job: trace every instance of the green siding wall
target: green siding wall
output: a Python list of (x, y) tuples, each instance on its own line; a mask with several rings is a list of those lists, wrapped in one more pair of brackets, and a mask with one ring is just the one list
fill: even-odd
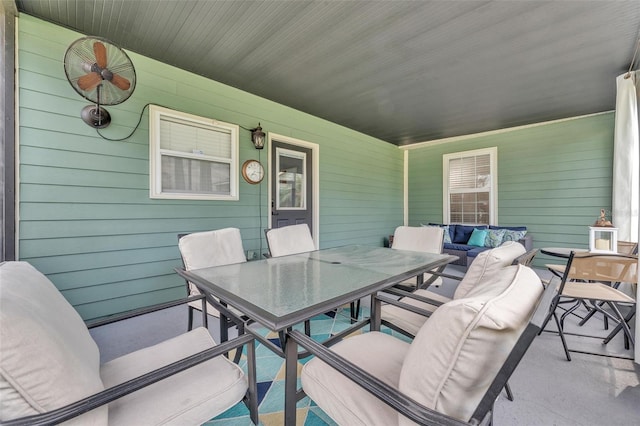
[[(148, 110), (144, 114), (140, 127), (130, 139), (119, 143), (103, 140), (79, 118), (80, 110), (89, 103), (75, 92), (66, 80), (62, 61), (67, 46), (82, 35), (23, 14), (19, 21), (19, 258), (31, 263), (50, 278), (86, 320), (185, 296), (184, 284), (172, 270), (180, 264), (176, 234), (231, 226), (241, 228), (245, 250), (257, 250), (264, 245), (262, 229), (267, 226), (267, 184), (263, 182), (260, 200), (260, 188), (246, 183), (240, 178), (240, 201), (202, 201), (150, 200), (149, 195)], [(326, 121), (136, 54), (128, 52), (136, 67), (138, 82), (133, 96), (121, 105), (107, 107), (112, 116), (112, 124), (101, 132), (109, 137), (118, 138), (131, 133), (145, 104), (151, 103), (251, 128), (261, 122), (263, 130), (319, 144), (320, 157), (320, 243), (322, 248), (352, 243), (381, 245), (384, 237), (402, 222), (402, 152), (392, 145)], [(240, 130), (240, 164), (250, 158), (258, 158), (247, 131)], [(267, 166), (266, 149), (261, 159)], [(259, 217), (259, 202), (264, 216)]]
[[(442, 221), (442, 154), (496, 146), (498, 150), (498, 221), (500, 225), (526, 225), (534, 237), (534, 247), (565, 246), (588, 247), (588, 227), (595, 221), (601, 208), (611, 210), (612, 167), (614, 113), (606, 113), (564, 121), (551, 123), (409, 150), (409, 225)], [(534, 264), (539, 266), (552, 260), (539, 254)]]

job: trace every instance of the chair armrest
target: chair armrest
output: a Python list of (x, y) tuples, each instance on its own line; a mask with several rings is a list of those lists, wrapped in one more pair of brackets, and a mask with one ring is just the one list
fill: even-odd
[[(393, 295), (411, 299), (431, 305), (437, 307), (441, 306), (444, 302), (436, 300), (410, 292), (403, 291), (395, 288), (384, 289), (385, 293), (393, 294)], [(401, 305), (403, 302), (384, 296), (384, 294), (379, 294), (375, 296), (382, 301), (389, 303), (400, 306), (398, 304), (398, 301)], [(390, 301), (395, 302), (397, 303), (391, 303)]]
[(254, 338), (249, 334), (244, 334), (236, 338), (202, 351), (153, 371), (110, 388), (68, 405), (45, 413), (2, 422), (1, 426), (27, 426), (58, 424), (78, 416), (164, 379), (233, 350), (246, 344), (253, 344)]
[(527, 252), (533, 249), (533, 236), (531, 233), (527, 232), (523, 238), (517, 241), (520, 242), (524, 247)]
[[(244, 326), (245, 320), (248, 318), (240, 318), (227, 307), (226, 303), (222, 303), (218, 300), (210, 295), (207, 291), (199, 287), (197, 283), (191, 283), (196, 286), (201, 294), (200, 296), (196, 296), (197, 298), (201, 296), (205, 298), (208, 304), (209, 304), (219, 311), (224, 316), (232, 321), (238, 326)], [(187, 271), (183, 268), (177, 267), (173, 270), (188, 282), (189, 282), (188, 277), (184, 275)], [(207, 303), (203, 304), (204, 308), (203, 308), (206, 313), (206, 304)]]
[[(188, 303), (192, 301), (205, 299), (205, 295), (196, 295), (185, 298), (141, 308), (128, 311), (101, 319), (85, 322), (86, 325), (89, 329), (109, 324), (128, 319), (154, 312), (176, 306)], [(206, 304), (204, 304), (204, 308), (206, 311)]]
[[(424, 309), (419, 308), (415, 306), (407, 304), (384, 295), (379, 295), (375, 297), (385, 303), (391, 305), (396, 306), (404, 310), (429, 318), (433, 312), (428, 311)], [(382, 321), (386, 323), (383, 325), (388, 325), (383, 318)], [(411, 336), (415, 337), (412, 333)]]
[(299, 331), (293, 330), (287, 334), (295, 342), (364, 389), (411, 420), (420, 424), (443, 425), (467, 425), (469, 424), (448, 416), (426, 407), (357, 366)]

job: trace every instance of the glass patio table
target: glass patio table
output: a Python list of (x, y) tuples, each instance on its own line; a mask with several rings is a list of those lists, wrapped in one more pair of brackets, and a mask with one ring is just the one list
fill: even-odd
[[(222, 266), (187, 271), (175, 269), (181, 276), (193, 283), (205, 294), (210, 294), (239, 311), (251, 320), (280, 335), (281, 348), (254, 332), (255, 338), (285, 358), (285, 425), (295, 424), (295, 401), (304, 396), (296, 392), (297, 360), (301, 354), (286, 350), (287, 332), (295, 325), (363, 297), (370, 296), (405, 280), (457, 260), (456, 256), (408, 251), (358, 245), (350, 245), (306, 253)], [(372, 297), (371, 318), (363, 320), (325, 342), (333, 342), (367, 324), (375, 331), (380, 327), (379, 302)]]

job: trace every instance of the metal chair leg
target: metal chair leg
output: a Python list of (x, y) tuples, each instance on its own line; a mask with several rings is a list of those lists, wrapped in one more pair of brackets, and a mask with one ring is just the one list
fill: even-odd
[(360, 308), (360, 300), (358, 299), (357, 301), (353, 302), (350, 303), (350, 308), (351, 322), (352, 324), (358, 321)]
[(558, 332), (561, 339), (566, 357), (568, 361), (571, 361), (571, 356), (570, 356), (568, 348), (564, 335), (560, 322), (556, 314), (554, 313), (553, 312), (553, 317), (555, 320), (556, 324), (558, 328)]
[(188, 326), (187, 331), (191, 331), (193, 327), (193, 312), (195, 308), (191, 307), (193, 306), (188, 306)]
[(504, 389), (506, 393), (508, 401), (514, 401), (514, 397), (512, 391), (508, 382), (505, 385)]

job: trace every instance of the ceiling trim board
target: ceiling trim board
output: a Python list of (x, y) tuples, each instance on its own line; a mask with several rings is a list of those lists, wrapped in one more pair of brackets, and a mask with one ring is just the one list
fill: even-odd
[(431, 146), (467, 140), (487, 136), (495, 135), (531, 128), (552, 124), (569, 121), (607, 114), (615, 111), (613, 110), (566, 118), (535, 123), (524, 125), (506, 128), (483, 132), (440, 139), (420, 142), (408, 145), (398, 146), (399, 149), (404, 150), (411, 150)]

